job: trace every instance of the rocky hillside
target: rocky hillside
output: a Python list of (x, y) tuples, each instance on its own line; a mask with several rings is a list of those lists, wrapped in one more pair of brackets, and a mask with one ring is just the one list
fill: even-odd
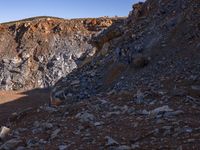
[(12, 90), (27, 89), (39, 87), (49, 87), (51, 86), (62, 77), (65, 76), (73, 70), (90, 59), (95, 53), (96, 49), (87, 42), (94, 36), (111, 25), (116, 19), (103, 18), (93, 19), (80, 19), (66, 20), (57, 18), (47, 17), (37, 17), (14, 22), (5, 23), (0, 26), (0, 69), (1, 73), (0, 78), (0, 89)]
[(115, 20), (112, 25), (94, 35), (88, 40), (91, 45), (91, 49), (95, 49), (95, 55), (90, 59), (63, 77), (58, 80), (52, 88), (50, 106), (48, 104), (40, 106), (36, 109), (30, 108), (12, 114), (2, 131), (5, 131), (6, 135), (0, 143), (0, 149), (57, 149), (61, 150), (70, 149), (87, 149), (130, 150), (134, 149), (139, 150), (169, 149), (178, 150), (198, 150), (200, 146), (199, 142), (200, 136), (200, 24), (200, 0), (148, 0), (144, 3), (134, 4), (128, 18)]
[(199, 42), (200, 35), (199, 34), (199, 2), (194, 0), (187, 0), (171, 1), (163, 0), (158, 2), (149, 0), (146, 2), (133, 5), (133, 10), (125, 21), (125, 23), (118, 24), (114, 24), (106, 30), (102, 32), (92, 39), (92, 43), (98, 50), (97, 55), (90, 64), (78, 69), (56, 83), (52, 92), (52, 99), (59, 99), (62, 101), (84, 99), (101, 92), (110, 91), (117, 91), (137, 89), (139, 85), (146, 85), (150, 84), (150, 81), (157, 85), (155, 90), (159, 90), (162, 85), (162, 80), (168, 80), (175, 86), (174, 81), (181, 80), (187, 80), (191, 74), (198, 74), (199, 65), (199, 54), (198, 52), (200, 47)]

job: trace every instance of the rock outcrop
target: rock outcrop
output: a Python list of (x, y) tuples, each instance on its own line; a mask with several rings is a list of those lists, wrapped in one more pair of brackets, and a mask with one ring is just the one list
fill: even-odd
[(2, 24), (0, 27), (0, 69), (1, 73), (0, 78), (0, 89), (13, 90), (25, 89), (29, 89), (39, 87), (49, 87), (53, 85), (60, 78), (65, 76), (95, 54), (96, 50), (89, 42), (91, 38), (100, 32), (108, 27), (114, 22), (115, 22), (116, 18), (110, 19), (111, 18), (85, 19), (79, 19), (67, 20), (55, 18), (45, 17), (40, 17), (38, 18), (34, 18), (8, 23)]

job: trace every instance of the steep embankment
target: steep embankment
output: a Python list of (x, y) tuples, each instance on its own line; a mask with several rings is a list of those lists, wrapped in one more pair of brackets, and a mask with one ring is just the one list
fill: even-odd
[(43, 17), (37, 17), (14, 22), (11, 22), (0, 25), (0, 69), (1, 73), (0, 78), (0, 89), (13, 90), (25, 89), (29, 89), (39, 87), (48, 87), (53, 85), (57, 80), (66, 75), (83, 63), (95, 54), (96, 49), (89, 44), (88, 42), (92, 37), (108, 27), (117, 19), (102, 18), (94, 19), (80, 19), (66, 20), (57, 18)]

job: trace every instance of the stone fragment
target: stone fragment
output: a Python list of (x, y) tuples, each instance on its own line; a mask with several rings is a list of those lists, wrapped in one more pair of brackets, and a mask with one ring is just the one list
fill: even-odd
[(17, 150), (26, 150), (26, 148), (22, 146), (20, 146), (15, 149)]
[(95, 121), (95, 116), (93, 114), (86, 112), (82, 112), (78, 113), (75, 117), (81, 120), (79, 121), (81, 122), (90, 122), (91, 123)]
[(109, 136), (106, 136), (105, 138), (107, 141), (106, 146), (114, 146), (119, 145), (119, 143)]
[(52, 139), (56, 138), (60, 132), (61, 130), (62, 129), (57, 129), (53, 131), (50, 137)]
[(168, 107), (170, 106), (166, 105), (161, 107), (155, 108), (155, 109), (150, 111), (150, 114), (153, 115), (158, 115), (160, 113), (171, 112), (174, 110)]
[(18, 147), (21, 142), (22, 144), (22, 140), (15, 138), (13, 139), (11, 139), (7, 141), (2, 145), (0, 146), (0, 150), (12, 150), (16, 148), (17, 148), (17, 145)]
[(130, 147), (126, 145), (122, 145), (118, 147), (117, 146), (116, 150), (131, 150), (131, 147)]
[(58, 149), (61, 150), (68, 150), (66, 149), (70, 146), (66, 145), (59, 145)]
[(11, 131), (10, 128), (3, 126), (2, 128), (1, 126), (0, 135), (0, 140), (2, 140), (6, 138), (10, 132)]

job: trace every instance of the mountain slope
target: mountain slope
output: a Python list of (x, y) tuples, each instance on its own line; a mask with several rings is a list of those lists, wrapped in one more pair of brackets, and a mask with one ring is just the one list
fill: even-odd
[(7, 125), (12, 129), (11, 134), (7, 137), (0, 148), (4, 148), (8, 145), (24, 149), (110, 149), (116, 150), (139, 149), (166, 149), (183, 150), (199, 149), (200, 129), (200, 112), (199, 108), (200, 102), (200, 47), (199, 43), (200, 39), (200, 24), (199, 20), (200, 16), (200, 2), (197, 0), (148, 0), (144, 3), (140, 3), (133, 5), (133, 10), (125, 20), (117, 21), (107, 28), (89, 40), (90, 44), (95, 47), (96, 52), (91, 60), (77, 68), (61, 79), (53, 86), (51, 94), (51, 108), (48, 104), (43, 105), (36, 109), (30, 109), (12, 114)]
[[(99, 49), (97, 55), (91, 63), (73, 72), (65, 78), (62, 79), (56, 83), (52, 92), (54, 99), (58, 98), (64, 100), (72, 99), (77, 100), (82, 93), (85, 93), (86, 98), (99, 92), (114, 89), (118, 91), (125, 89), (128, 90), (143, 84), (148, 84), (148, 81), (154, 80), (156, 84), (160, 84), (161, 78), (170, 78), (167, 80), (178, 80), (181, 74), (186, 81), (188, 77), (186, 70), (190, 71), (190, 75), (194, 74), (198, 74), (199, 52), (199, 20), (197, 19), (199, 16), (199, 1), (162, 1), (158, 2), (152, 1), (148, 1), (145, 3), (140, 3), (133, 6), (134, 9), (124, 23), (113, 25), (93, 39), (91, 43)], [(67, 98), (67, 94), (72, 95), (72, 98)], [(77, 84), (69, 84), (75, 81), (77, 81)], [(141, 78), (145, 78), (142, 81)]]

